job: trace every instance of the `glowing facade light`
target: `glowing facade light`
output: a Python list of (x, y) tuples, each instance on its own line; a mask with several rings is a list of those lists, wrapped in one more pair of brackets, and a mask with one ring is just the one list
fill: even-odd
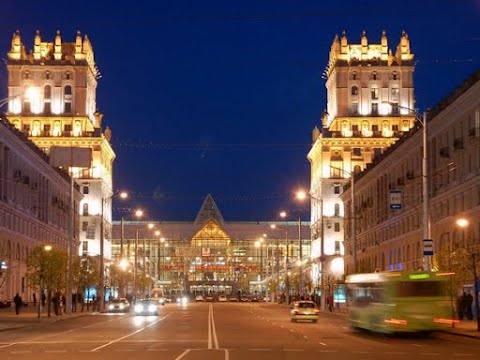
[(259, 241), (255, 241), (254, 246), (255, 244), (255, 247), (259, 248), (261, 246), (261, 242)]
[(272, 229), (276, 229), (276, 225), (275, 224), (271, 224), (270, 227)]
[(149, 229), (153, 229), (154, 228), (154, 224), (153, 223), (149, 223), (148, 226)]
[(42, 248), (46, 251), (51, 251), (52, 250), (52, 246), (50, 245), (46, 245)]
[(458, 226), (463, 228), (468, 226), (469, 225), (469, 221), (468, 220), (464, 218), (461, 218), (456, 220), (456, 223)]
[(128, 261), (126, 259), (122, 259), (119, 264), (119, 266), (124, 272), (127, 269), (128, 265)]
[(162, 233), (158, 230), (157, 231), (156, 230), (154, 234), (156, 235), (154, 236), (158, 236)]

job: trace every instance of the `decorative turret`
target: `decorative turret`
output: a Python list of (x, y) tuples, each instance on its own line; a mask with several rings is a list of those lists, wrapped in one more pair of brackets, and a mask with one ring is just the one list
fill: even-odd
[(77, 31), (75, 42), (75, 55), (74, 55), (76, 60), (83, 58), (82, 49), (82, 37), (80, 31)]
[(381, 45), (382, 51), (381, 49), (382, 56), (382, 60), (387, 60), (388, 56), (388, 41), (385, 29), (384, 31), (382, 31), (381, 41)]
[(366, 31), (363, 31), (361, 37), (361, 41), (362, 53), (363, 55), (367, 55), (368, 53), (368, 40), (366, 35)]
[(341, 41), (341, 53), (343, 54), (347, 54), (348, 52), (348, 42), (345, 31), (342, 32)]
[(22, 56), (23, 46), (23, 44), (21, 38), (20, 33), (18, 30), (13, 34), (11, 44), (11, 49), (9, 53), (8, 52), (8, 57), (13, 60), (20, 60)]
[(34, 40), (33, 56), (35, 60), (40, 60), (41, 58), (41, 38), (39, 30), (37, 30), (35, 35)]
[(57, 60), (61, 60), (62, 58), (62, 41), (60, 31), (58, 30), (55, 38), (54, 47), (54, 59)]

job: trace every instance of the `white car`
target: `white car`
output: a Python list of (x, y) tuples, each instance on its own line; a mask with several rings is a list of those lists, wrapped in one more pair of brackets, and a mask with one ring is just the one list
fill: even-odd
[(221, 295), (218, 297), (218, 301), (221, 302), (227, 302), (227, 297), (225, 295)]
[(203, 295), (199, 295), (201, 294), (197, 295), (196, 294), (195, 301), (197, 302), (202, 301), (203, 303), (204, 299)]

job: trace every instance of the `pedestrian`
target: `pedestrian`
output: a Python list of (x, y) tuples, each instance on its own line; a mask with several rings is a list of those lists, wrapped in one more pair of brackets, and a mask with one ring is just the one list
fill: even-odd
[(464, 293), (458, 297), (457, 300), (457, 311), (459, 320), (463, 320), (465, 315), (465, 310), (467, 309), (464, 309), (465, 301), (465, 293)]
[(465, 297), (465, 314), (468, 320), (473, 320), (473, 314), (472, 310), (473, 298), (472, 294), (469, 292), (467, 293)]
[(333, 301), (333, 297), (330, 293), (330, 295), (328, 295), (327, 302), (329, 311), (332, 312), (333, 310), (333, 305), (334, 307)]
[(41, 298), (42, 306), (45, 307), (46, 303), (46, 296), (44, 292), (42, 290)]
[(35, 307), (37, 303), (36, 293), (33, 293), (32, 298), (33, 296), (33, 301)]
[(16, 311), (16, 315), (19, 315), (20, 309), (23, 304), (23, 301), (21, 297), (18, 292), (17, 292), (14, 298), (15, 309)]

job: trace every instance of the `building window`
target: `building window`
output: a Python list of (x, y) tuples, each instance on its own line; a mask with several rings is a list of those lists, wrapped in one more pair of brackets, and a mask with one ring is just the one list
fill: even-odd
[(335, 184), (334, 187), (334, 194), (340, 194), (340, 186), (339, 184)]
[(73, 127), (69, 124), (65, 124), (64, 127), (64, 131), (69, 132), (71, 132), (72, 128)]
[(46, 114), (50, 114), (51, 112), (51, 103), (49, 102), (45, 102), (44, 105), (44, 111)]
[(353, 148), (353, 154), (356, 156), (361, 156), (361, 148)]
[(83, 184), (82, 189), (82, 193), (86, 195), (89, 194), (89, 184)]
[(57, 121), (54, 122), (53, 132), (53, 136), (60, 136), (61, 134), (61, 122), (57, 120)]
[(377, 100), (379, 95), (379, 89), (377, 88), (372, 88), (371, 91), (371, 96), (372, 100)]
[(51, 126), (50, 124), (45, 124), (44, 127), (44, 132), (50, 132)]
[(340, 253), (340, 241), (335, 241), (335, 252), (336, 254)]
[(393, 103), (392, 106), (392, 114), (395, 115), (399, 115), (399, 108), (398, 103)]
[(377, 125), (372, 125), (372, 131), (374, 132), (378, 132), (379, 130), (379, 126)]
[(87, 231), (88, 227), (88, 221), (83, 221), (82, 224), (82, 231)]
[(71, 73), (70, 72), (66, 72), (65, 74), (65, 78), (66, 80), (70, 80), (71, 78)]
[(397, 132), (399, 129), (398, 125), (392, 125), (392, 131)]
[(334, 209), (334, 216), (339, 216), (340, 214), (340, 206), (339, 204), (335, 204)]
[(355, 80), (359, 79), (357, 77), (357, 73), (354, 72), (352, 75), (352, 79)]
[(50, 85), (46, 85), (44, 88), (44, 99), (47, 100), (47, 99), (50, 100), (51, 98), (51, 87)]
[(374, 72), (372, 75), (372, 80), (377, 80), (377, 73)]
[(68, 114), (72, 112), (72, 106), (71, 102), (65, 102), (64, 107), (64, 113), (67, 113)]
[(331, 178), (335, 178), (337, 179), (342, 178), (342, 169), (339, 167), (331, 165), (333, 166), (330, 168), (331, 174)]
[(83, 241), (82, 244), (82, 254), (88, 254), (88, 241)]
[(398, 99), (399, 95), (399, 88), (395, 88), (397, 87), (391, 89), (391, 95), (392, 99)]
[(372, 115), (378, 115), (378, 103), (372, 103)]
[(359, 129), (358, 125), (352, 125), (352, 131), (354, 132), (358, 132), (359, 130)]
[(23, 75), (23, 78), (26, 79), (30, 79), (30, 73), (29, 71), (25, 71)]
[(357, 96), (358, 94), (358, 88), (357, 86), (353, 86), (351, 89), (351, 95), (353, 96)]
[(72, 89), (70, 85), (66, 85), (68, 86), (65, 86), (64, 91), (64, 95), (72, 95)]
[(354, 115), (358, 115), (358, 103), (355, 102), (351, 104), (351, 114)]
[(335, 222), (334, 225), (334, 231), (336, 232), (340, 232), (340, 224), (339, 222)]
[(85, 216), (88, 216), (89, 214), (88, 203), (84, 203), (83, 206), (83, 214), (81, 215)]
[(398, 75), (395, 71), (393, 74), (393, 80), (398, 80)]

